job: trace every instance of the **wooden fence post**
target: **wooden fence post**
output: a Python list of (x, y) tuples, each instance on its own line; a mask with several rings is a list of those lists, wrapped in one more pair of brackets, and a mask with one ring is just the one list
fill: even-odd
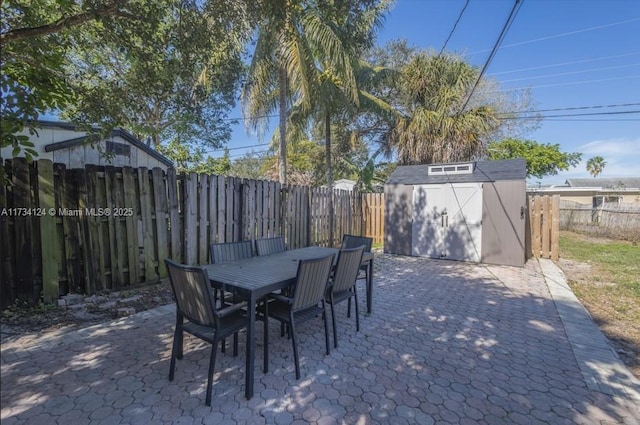
[(553, 195), (552, 200), (552, 211), (551, 234), (551, 259), (555, 261), (559, 260), (559, 243), (560, 221), (560, 211), (559, 207), (560, 203), (560, 195)]
[[(39, 215), (38, 220), (40, 227), (40, 236), (42, 267), (43, 299), (44, 304), (52, 304), (58, 299), (59, 293), (59, 273), (60, 251), (59, 240), (57, 232), (55, 208), (53, 163), (49, 160), (41, 160), (37, 162), (38, 185)], [(54, 213), (50, 213), (53, 209)]]

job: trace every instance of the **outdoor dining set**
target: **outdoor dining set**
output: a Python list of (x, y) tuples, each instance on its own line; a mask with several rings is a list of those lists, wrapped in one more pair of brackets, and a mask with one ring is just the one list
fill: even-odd
[(249, 400), (253, 395), (255, 353), (256, 349), (256, 320), (262, 321), (264, 329), (263, 334), (264, 359), (263, 372), (267, 374), (269, 366), (269, 323), (271, 318), (280, 323), (281, 337), (286, 335), (292, 340), (296, 379), (301, 377), (296, 327), (307, 321), (321, 316), (324, 323), (326, 354), (330, 354), (330, 335), (327, 308), (331, 313), (333, 344), (337, 349), (339, 340), (334, 305), (348, 301), (348, 318), (351, 314), (351, 299), (354, 299), (356, 330), (360, 327), (356, 282), (361, 279), (366, 281), (367, 314), (372, 313), (372, 287), (373, 269), (372, 238), (344, 234), (341, 249), (316, 246), (287, 250), (283, 236), (247, 241), (211, 244), (210, 249), (211, 264), (200, 266), (187, 266), (166, 258), (171, 284), (176, 302), (176, 320), (170, 364), (169, 379), (173, 381), (176, 361), (183, 356), (183, 336), (185, 332), (212, 344), (208, 373), (206, 404), (211, 406), (212, 388), (217, 349), (220, 344), (222, 352), (226, 352), (226, 339), (233, 337), (233, 355), (238, 355), (238, 332), (246, 328), (246, 351), (245, 396)]

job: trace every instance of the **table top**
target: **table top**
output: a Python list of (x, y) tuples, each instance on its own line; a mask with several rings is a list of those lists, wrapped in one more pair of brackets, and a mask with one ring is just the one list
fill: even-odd
[(257, 256), (241, 260), (203, 266), (213, 284), (225, 288), (229, 287), (242, 292), (258, 292), (268, 293), (274, 290), (286, 287), (295, 283), (299, 260), (316, 258), (338, 253), (338, 249), (319, 247), (308, 247), (299, 249), (289, 250), (281, 253), (263, 256)]
[[(311, 259), (333, 254), (337, 257), (339, 250), (334, 248), (320, 247), (314, 246), (310, 247), (290, 250), (281, 253), (263, 256), (257, 256), (246, 259), (203, 266), (207, 273), (213, 285), (223, 288), (232, 288), (237, 291), (261, 295), (295, 284), (299, 260)], [(363, 260), (369, 261), (374, 255), (370, 253), (365, 253)]]

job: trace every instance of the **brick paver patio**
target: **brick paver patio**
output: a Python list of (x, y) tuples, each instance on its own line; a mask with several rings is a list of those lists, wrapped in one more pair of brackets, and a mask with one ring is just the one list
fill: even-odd
[[(256, 395), (250, 400), (244, 399), (244, 355), (242, 334), (240, 356), (233, 358), (230, 350), (219, 356), (211, 408), (203, 403), (210, 346), (186, 336), (184, 358), (177, 362), (175, 381), (167, 381), (175, 306), (169, 305), (115, 321), (65, 333), (24, 337), (4, 343), (1, 350), (1, 424), (488, 424), (637, 424), (640, 417), (640, 386), (619, 361), (588, 316), (563, 283), (562, 276), (551, 262), (530, 261), (523, 269), (417, 258), (377, 255), (373, 316), (361, 316), (361, 331), (356, 333), (353, 318), (346, 319), (346, 304), (338, 305), (339, 347), (325, 357), (321, 319), (300, 326), (302, 379), (296, 382), (290, 341), (279, 336), (279, 326), (273, 321), (270, 330), (271, 371), (268, 375), (256, 370)], [(257, 366), (261, 364), (262, 326), (258, 326)], [(361, 311), (365, 311), (364, 290), (360, 290)]]

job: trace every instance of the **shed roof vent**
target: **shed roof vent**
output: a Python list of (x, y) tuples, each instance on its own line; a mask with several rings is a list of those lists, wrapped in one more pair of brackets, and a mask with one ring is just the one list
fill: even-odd
[(474, 167), (474, 163), (468, 163), (464, 164), (438, 165), (429, 166), (428, 171), (428, 175), (438, 175), (461, 174), (472, 174)]

